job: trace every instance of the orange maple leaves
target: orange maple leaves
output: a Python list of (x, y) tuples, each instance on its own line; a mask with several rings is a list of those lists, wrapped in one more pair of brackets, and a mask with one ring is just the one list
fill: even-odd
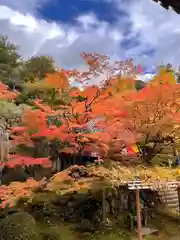
[(12, 100), (16, 98), (18, 94), (18, 92), (9, 91), (8, 88), (8, 86), (7, 86), (1, 82), (0, 83), (0, 100)]
[[(40, 110), (29, 110), (24, 113), (22, 120), (23, 126), (26, 127), (24, 134), (21, 128), (21, 134), (14, 137), (15, 142), (23, 143), (23, 136), (26, 142), (33, 143), (33, 138), (44, 137), (50, 140), (57, 139), (63, 142), (69, 142), (70, 146), (64, 149), (64, 151), (73, 152), (80, 151), (87, 146), (92, 146), (93, 149), (95, 144), (98, 149), (103, 148), (107, 154), (108, 149), (108, 145), (111, 140), (118, 137), (118, 132), (123, 126), (121, 119), (126, 117), (127, 113), (123, 108), (121, 102), (123, 102), (121, 97), (116, 99), (116, 93), (118, 93), (118, 88), (127, 88), (135, 83), (131, 80), (126, 83), (123, 79), (119, 84), (118, 78), (114, 77), (109, 79), (109, 84), (105, 80), (103, 87), (99, 86), (84, 86), (84, 90), (80, 91), (77, 87), (69, 90), (69, 79), (73, 77), (79, 82), (83, 79), (88, 80), (89, 76), (100, 74), (107, 68), (109, 67), (109, 58), (102, 55), (94, 54), (96, 55), (84, 54), (83, 57), (89, 66), (89, 71), (82, 73), (74, 71), (61, 71), (57, 73), (48, 75), (46, 81), (57, 89), (59, 89), (59, 93), (61, 94), (62, 89), (66, 91), (71, 99), (71, 103), (66, 106), (59, 106), (58, 110), (53, 109), (53, 107), (44, 102), (44, 103), (39, 99), (35, 100), (35, 104)], [(101, 132), (93, 131), (88, 132), (81, 130), (83, 131), (74, 132), (73, 128), (85, 129), (89, 128), (89, 122), (100, 117), (104, 117), (104, 120), (99, 120), (92, 126), (103, 130)], [(57, 126), (56, 124), (47, 125), (47, 120), (48, 116), (56, 116), (57, 120), (62, 122), (61, 126)], [(128, 61), (125, 69), (132, 66)], [(117, 62), (116, 65), (121, 65), (122, 63)], [(111, 72), (117, 71), (117, 69), (113, 69)]]
[(47, 83), (56, 88), (61, 90), (62, 89), (67, 89), (69, 87), (69, 83), (67, 75), (64, 71), (59, 71), (61, 72), (51, 73), (53, 74), (48, 74), (46, 78)]
[[(142, 71), (141, 67), (134, 67), (131, 60), (124, 62), (121, 61), (111, 64), (108, 57), (98, 54), (83, 54), (82, 56), (89, 67), (88, 71), (84, 72), (73, 70), (66, 71), (61, 69), (59, 72), (47, 75), (45, 81), (55, 89), (59, 98), (65, 93), (69, 99), (68, 103), (56, 106), (50, 105), (43, 99), (35, 99), (34, 104), (38, 109), (35, 110), (31, 109), (25, 111), (22, 117), (22, 126), (12, 128), (13, 145), (23, 145), (34, 147), (34, 141), (43, 137), (48, 141), (55, 140), (59, 140), (62, 145), (58, 149), (59, 152), (74, 153), (82, 153), (86, 151), (95, 152), (102, 156), (108, 154), (110, 148), (114, 148), (120, 152), (121, 148), (124, 143), (129, 146), (135, 143), (145, 141), (149, 137), (156, 136), (161, 132), (163, 136), (169, 135), (175, 137), (180, 128), (180, 85), (176, 84), (173, 78), (172, 72), (162, 71), (143, 89), (137, 92), (135, 88), (135, 81), (132, 74)], [(0, 197), (3, 201), (4, 207), (6, 203), (11, 203), (15, 196), (28, 196), (32, 193), (32, 189), (40, 184), (33, 180), (29, 180), (24, 185), (19, 183), (10, 185), (9, 187), (3, 185), (0, 189)], [(23, 165), (27, 166), (36, 164), (50, 167), (50, 163), (48, 158), (34, 158), (27, 156), (14, 155), (16, 156), (10, 156), (9, 162), (2, 164), (11, 167), (18, 165)], [(4, 84), (0, 83), (0, 99), (5, 99), (7, 100), (15, 98), (15, 93), (10, 92)], [(105, 78), (97, 85), (87, 85), (86, 83), (101, 75)], [(83, 91), (76, 87), (71, 87), (70, 83), (72, 79), (83, 84)], [(60, 181), (68, 177), (62, 173), (59, 175)], [(121, 75), (121, 71), (130, 73), (130, 75), (123, 77)], [(93, 131), (93, 126), (102, 130), (101, 132)], [(56, 121), (47, 121), (51, 117)], [(75, 128), (81, 129), (75, 132)], [(131, 154), (133, 150), (129, 147)]]
[(28, 110), (23, 114), (22, 121), (24, 125), (25, 126), (30, 130), (38, 130), (39, 128), (43, 128), (45, 126), (46, 120), (46, 114), (40, 110), (36, 110), (32, 111), (33, 110)]
[(15, 154), (17, 155), (9, 155), (8, 157), (8, 161), (0, 163), (0, 166), (3, 167), (14, 168), (18, 166), (29, 166), (38, 165), (44, 167), (50, 168), (52, 164), (49, 158), (35, 158), (28, 156), (19, 155)]
[(10, 207), (11, 207), (15, 206), (17, 202), (20, 198), (27, 197), (31, 196), (33, 191), (39, 187), (40, 187), (41, 183), (42, 182), (38, 182), (32, 179), (28, 179), (26, 182), (22, 183), (18, 182), (14, 182), (9, 185), (10, 186), (2, 185), (0, 188), (0, 198), (2, 202), (1, 201), (0, 207), (4, 208), (5, 207), (8, 205)]
[[(150, 84), (146, 87), (140, 91), (126, 96), (125, 101), (126, 108), (129, 116), (127, 120), (126, 118), (125, 126), (136, 134), (137, 141), (147, 144), (151, 141), (159, 141), (161, 145), (160, 147), (163, 148), (162, 141), (168, 137), (173, 139), (174, 143), (179, 139), (180, 135), (180, 113), (179, 115), (180, 107), (180, 85), (175, 83), (162, 83), (157, 81), (156, 84)], [(157, 148), (160, 146), (156, 143)], [(155, 80), (159, 80), (156, 77)]]

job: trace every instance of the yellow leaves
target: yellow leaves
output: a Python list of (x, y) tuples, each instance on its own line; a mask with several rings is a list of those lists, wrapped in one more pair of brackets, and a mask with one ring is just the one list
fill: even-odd
[(96, 176), (104, 176), (107, 180), (113, 184), (119, 184), (122, 182), (126, 183), (131, 180), (135, 180), (133, 179), (137, 176), (141, 177), (140, 178), (140, 180), (150, 183), (152, 183), (152, 185), (156, 185), (156, 183), (158, 188), (158, 182), (164, 184), (168, 181), (175, 180), (179, 177), (180, 171), (179, 169), (173, 169), (162, 167), (147, 167), (147, 168), (139, 166), (137, 167), (124, 167), (117, 163), (110, 170), (106, 169), (102, 166), (98, 167), (93, 167), (91, 168), (94, 173), (96, 173)]
[(38, 182), (33, 179), (28, 179), (27, 181), (23, 183), (17, 182), (12, 182), (9, 186), (1, 185), (0, 188), (0, 199), (2, 200), (1, 207), (5, 207), (7, 203), (10, 207), (15, 206), (19, 199), (20, 199), (24, 197), (28, 197), (32, 195), (33, 191), (39, 187), (40, 187), (41, 183), (42, 182)]
[(125, 93), (130, 91), (134, 91), (136, 90), (135, 85), (135, 80), (129, 77), (118, 77), (111, 79), (106, 87), (105, 91), (103, 92), (108, 93), (113, 95), (120, 94), (125, 94)]
[(174, 76), (174, 73), (170, 71), (167, 71), (167, 69), (161, 69), (159, 72), (153, 79), (150, 83), (150, 87), (151, 85), (164, 84), (176, 84), (176, 80)]
[[(111, 168), (103, 167), (105, 166), (94, 165), (86, 167), (82, 166), (73, 166), (61, 172), (57, 173), (52, 176), (50, 180), (47, 184), (44, 190), (48, 193), (48, 192), (55, 192), (57, 195), (70, 194), (74, 192), (83, 192), (93, 188), (95, 190), (95, 186), (99, 181), (101, 188), (104, 180), (108, 184), (116, 186), (122, 184), (126, 184), (130, 181), (134, 180), (136, 176), (139, 176), (141, 181), (148, 183), (151, 188), (156, 190), (160, 187), (166, 185), (167, 181), (175, 180), (179, 178), (180, 174), (180, 168), (176, 168), (154, 167), (144, 167), (140, 166), (136, 167), (125, 167), (118, 163), (114, 163)], [(30, 179), (23, 183), (16, 182), (12, 183), (8, 186), (4, 185), (0, 186), (0, 198), (2, 202), (1, 206), (5, 207), (6, 204), (10, 204), (10, 206), (14, 206), (20, 198), (25, 197), (31, 199), (36, 196), (35, 190), (44, 185), (45, 181), (38, 182), (32, 179)], [(82, 171), (86, 174), (81, 175)]]
[(87, 178), (87, 180), (83, 179), (82, 180), (78, 180), (80, 181), (74, 183), (73, 188), (74, 191), (83, 192), (88, 190), (89, 188), (90, 190), (91, 183), (91, 181), (92, 183), (91, 178), (89, 182)]
[(40, 90), (40, 91), (45, 90), (52, 89), (52, 85), (49, 84), (45, 79), (43, 80), (39, 80), (37, 79), (36, 81), (32, 82), (28, 82), (24, 84), (24, 86), (28, 91), (33, 92)]
[(148, 175), (148, 180), (153, 182), (154, 181), (158, 181), (158, 180), (162, 181), (166, 181), (175, 180), (178, 176), (179, 175), (177, 169), (171, 169), (163, 167), (153, 167), (151, 168), (144, 169), (142, 168), (138, 169), (139, 175), (142, 180), (146, 180)]
[(57, 184), (62, 183), (66, 181), (71, 180), (71, 178), (68, 174), (67, 171), (61, 171), (63, 172), (58, 172), (56, 175), (55, 173), (51, 179), (51, 181), (53, 184)]
[(71, 187), (72, 183), (72, 178), (69, 176), (67, 171), (64, 171), (60, 172), (52, 176), (51, 180), (47, 185), (46, 189), (49, 191), (51, 191), (55, 192), (62, 189), (67, 189)]
[(69, 168), (65, 170), (54, 175), (53, 176), (47, 186), (47, 190), (55, 192), (61, 195), (71, 193), (76, 191), (80, 192), (86, 190), (84, 189), (89, 189), (92, 181), (92, 179), (86, 178), (88, 179), (82, 178), (81, 178), (77, 180), (72, 175), (72, 173), (77, 172), (77, 173), (82, 170), (86, 170), (86, 168), (82, 166), (78, 166), (74, 165)]
[(179, 176), (180, 176), (180, 168), (178, 168), (175, 173)]
[(115, 84), (115, 88), (118, 89), (118, 92), (122, 92), (121, 93), (126, 91), (135, 90), (135, 80), (130, 78), (124, 77), (119, 78), (117, 79), (117, 83)]

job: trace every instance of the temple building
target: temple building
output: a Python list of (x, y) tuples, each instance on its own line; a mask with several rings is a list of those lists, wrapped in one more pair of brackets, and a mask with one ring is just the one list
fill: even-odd
[(162, 7), (166, 8), (168, 11), (169, 7), (173, 7), (172, 8), (175, 12), (179, 14), (180, 12), (180, 0), (152, 0), (155, 2), (160, 3)]

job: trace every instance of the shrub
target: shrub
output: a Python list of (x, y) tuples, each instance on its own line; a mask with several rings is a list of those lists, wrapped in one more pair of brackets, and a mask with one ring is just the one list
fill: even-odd
[(12, 215), (7, 216), (7, 217), (0, 221), (0, 240), (41, 240), (41, 237), (37, 228), (35, 220), (31, 215), (25, 212), (20, 212)]

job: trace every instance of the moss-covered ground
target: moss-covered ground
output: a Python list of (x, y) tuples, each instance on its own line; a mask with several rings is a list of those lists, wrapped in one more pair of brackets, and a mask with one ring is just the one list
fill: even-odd
[[(131, 232), (124, 228), (118, 225), (104, 228), (93, 232), (87, 232), (79, 231), (75, 228), (76, 224), (74, 223), (68, 223), (62, 222), (57, 219), (55, 220), (47, 220), (46, 222), (38, 221), (38, 225), (40, 229), (40, 231), (45, 233), (46, 237), (44, 240), (100, 240), (136, 240), (138, 239), (135, 233)], [(177, 221), (173, 221), (163, 216), (158, 215), (150, 222), (150, 226), (159, 230), (157, 235), (148, 236), (144, 237), (144, 240), (180, 240), (180, 226)]]

